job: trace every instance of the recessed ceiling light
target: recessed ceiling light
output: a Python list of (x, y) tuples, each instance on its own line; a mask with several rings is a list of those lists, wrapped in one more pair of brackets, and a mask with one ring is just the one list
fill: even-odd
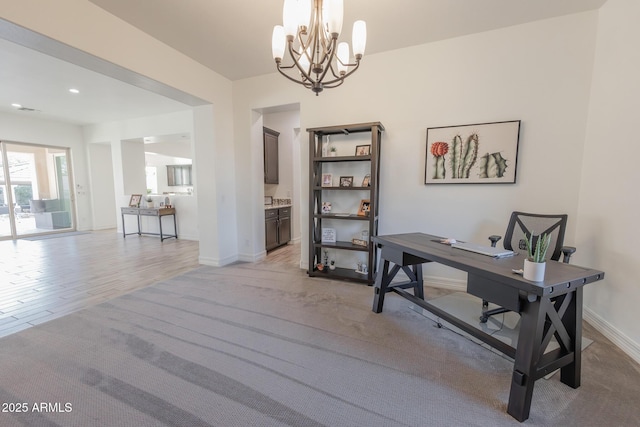
[(20, 108), (23, 106), (20, 104), (16, 103), (12, 103), (11, 105), (16, 108)]
[(78, 89), (72, 88), (68, 90), (70, 91), (68, 92), (70, 92), (74, 94), (78, 94), (80, 91)]

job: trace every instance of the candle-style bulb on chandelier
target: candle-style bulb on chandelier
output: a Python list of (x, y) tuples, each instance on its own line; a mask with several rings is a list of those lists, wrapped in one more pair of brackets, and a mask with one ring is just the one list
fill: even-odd
[[(343, 0), (284, 0), (283, 15), (283, 25), (274, 26), (272, 41), (272, 52), (278, 71), (287, 78), (313, 91), (317, 95), (326, 88), (333, 88), (342, 84), (345, 78), (357, 71), (364, 53), (366, 42), (366, 25), (364, 21), (356, 21), (353, 25), (352, 43), (353, 47), (353, 60), (350, 56), (349, 43), (337, 41), (342, 29), (343, 17)], [(287, 51), (289, 59), (290, 65), (282, 65)]]

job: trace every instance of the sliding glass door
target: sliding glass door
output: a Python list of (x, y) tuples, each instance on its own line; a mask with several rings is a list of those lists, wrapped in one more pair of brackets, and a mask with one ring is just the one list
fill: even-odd
[(0, 148), (2, 152), (2, 175), (0, 201), (0, 239), (4, 239), (73, 230), (74, 226), (74, 206), (71, 179), (68, 148), (35, 145), (10, 142), (0, 142)]
[(13, 217), (10, 213), (12, 204), (9, 199), (9, 192), (6, 183), (8, 170), (5, 170), (4, 163), (4, 155), (0, 155), (0, 160), (0, 231), (0, 239), (6, 239), (7, 237), (11, 238), (14, 227), (12, 223), (13, 221)]

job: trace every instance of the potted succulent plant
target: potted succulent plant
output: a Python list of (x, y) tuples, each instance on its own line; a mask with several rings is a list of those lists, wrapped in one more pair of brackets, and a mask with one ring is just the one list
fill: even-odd
[(527, 257), (524, 262), (524, 271), (523, 276), (525, 279), (539, 282), (544, 280), (544, 276), (546, 267), (546, 255), (550, 244), (551, 236), (548, 234), (542, 234), (535, 239), (533, 232), (526, 241), (527, 253)]
[(154, 202), (151, 196), (146, 196), (146, 204), (148, 208), (153, 208), (154, 206)]
[(335, 146), (331, 146), (330, 149), (330, 156), (334, 157), (335, 156), (337, 155), (337, 148)]

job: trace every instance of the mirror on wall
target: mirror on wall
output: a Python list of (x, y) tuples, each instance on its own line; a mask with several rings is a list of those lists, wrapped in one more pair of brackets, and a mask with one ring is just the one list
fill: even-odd
[(190, 133), (177, 134), (143, 138), (145, 157), (145, 169), (147, 184), (147, 193), (153, 195), (192, 195), (194, 185), (192, 177), (192, 147)]
[(144, 138), (145, 161), (147, 176), (147, 193), (154, 194), (180, 194), (189, 195), (193, 194), (193, 183), (191, 171), (192, 166), (191, 149), (191, 136), (187, 133), (182, 134), (168, 135)]

